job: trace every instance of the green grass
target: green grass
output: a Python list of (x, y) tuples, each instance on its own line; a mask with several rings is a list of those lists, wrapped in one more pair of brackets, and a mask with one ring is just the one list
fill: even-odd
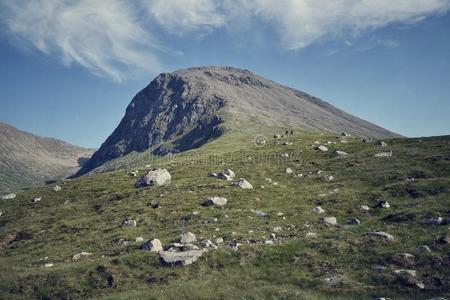
[[(0, 209), (5, 213), (0, 218), (0, 299), (63, 299), (86, 298), (121, 299), (230, 299), (370, 299), (381, 296), (396, 299), (426, 299), (432, 296), (449, 296), (450, 245), (436, 245), (435, 240), (450, 233), (448, 226), (432, 226), (420, 224), (425, 218), (433, 216), (449, 217), (450, 201), (450, 137), (389, 140), (387, 149), (352, 138), (344, 145), (336, 136), (300, 133), (287, 138), (293, 145), (274, 145), (273, 132), (262, 129), (240, 132), (232, 131), (201, 148), (167, 158), (160, 159), (143, 154), (134, 154), (122, 161), (122, 165), (137, 166), (142, 175), (149, 169), (141, 166), (166, 167), (173, 176), (170, 186), (134, 189), (135, 179), (122, 170), (61, 182), (62, 192), (53, 192), (50, 187), (35, 188), (18, 193), (16, 199), (0, 202)], [(169, 268), (160, 266), (157, 254), (141, 251), (134, 238), (141, 236), (145, 239), (160, 238), (164, 245), (174, 241), (186, 230), (206, 239), (224, 238), (225, 244), (203, 256), (199, 261), (190, 266)], [(238, 178), (242, 176), (255, 186), (253, 191), (239, 190), (228, 182), (206, 177), (209, 171), (217, 172), (225, 168), (232, 168)], [(422, 291), (399, 280), (391, 271), (404, 268), (415, 269), (426, 288)], [(365, 234), (372, 230), (381, 230), (391, 233), (397, 239), (393, 244), (370, 240)], [(199, 205), (206, 196), (225, 196), (230, 201), (223, 209)], [(358, 209), (360, 205), (374, 206), (381, 196), (388, 201), (392, 208), (363, 213)], [(337, 274), (345, 275), (345, 283), (332, 287), (326, 286), (320, 279)], [(313, 144), (315, 140), (335, 142), (325, 154), (315, 150)], [(275, 245), (264, 245), (275, 226), (282, 226)], [(327, 227), (320, 223), (323, 216), (336, 216), (339, 226)], [(259, 135), (267, 136), (269, 143), (263, 147), (254, 146), (254, 138)], [(407, 214), (411, 218), (401, 222), (389, 221), (389, 214)], [(285, 174), (286, 167), (294, 168), (295, 174), (311, 172), (311, 176), (300, 178)], [(415, 247), (425, 244), (431, 246), (432, 254), (418, 254)], [(93, 256), (74, 261), (71, 256), (82, 251), (93, 252)], [(126, 229), (120, 225), (127, 218), (135, 219), (139, 226)], [(393, 150), (392, 158), (374, 158), (373, 153)], [(361, 226), (346, 226), (344, 222), (353, 217), (361, 219)], [(417, 255), (413, 262), (406, 261), (398, 255), (405, 252)], [(268, 218), (258, 218), (251, 209), (261, 210), (269, 214)], [(233, 241), (243, 243), (237, 252), (226, 245)], [(311, 211), (318, 204), (327, 211), (322, 216)], [(336, 149), (348, 152), (348, 157), (337, 157), (331, 152)], [(373, 269), (374, 264), (387, 267), (387, 272), (381, 273)], [(334, 182), (324, 182), (322, 175), (334, 175)], [(129, 239), (128, 246), (117, 243), (118, 239)], [(322, 196), (337, 187), (340, 193)], [(278, 182), (277, 186), (267, 183), (265, 177)], [(33, 197), (43, 197), (41, 202), (32, 204)], [(306, 237), (308, 232), (318, 233), (316, 238)], [(415, 177), (415, 182), (406, 182), (405, 177)], [(288, 159), (280, 158), (284, 152), (290, 154)], [(54, 263), (52, 268), (45, 268), (44, 263)], [(151, 208), (156, 201), (160, 203), (160, 208)]]

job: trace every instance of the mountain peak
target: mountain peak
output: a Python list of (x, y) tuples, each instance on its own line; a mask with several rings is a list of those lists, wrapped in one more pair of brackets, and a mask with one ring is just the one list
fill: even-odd
[(120, 124), (83, 168), (75, 175), (82, 175), (96, 168), (109, 160), (123, 156), (133, 151), (142, 152), (150, 149), (155, 154), (162, 155), (184, 151), (198, 147), (222, 135), (225, 127), (230, 130), (243, 130), (256, 122), (262, 127), (290, 127), (313, 131), (339, 132), (346, 131), (358, 136), (378, 138), (396, 137), (396, 134), (344, 112), (325, 102), (320, 99), (261, 77), (249, 71), (231, 67), (222, 67), (210, 66), (185, 69), (159, 75), (133, 98)]

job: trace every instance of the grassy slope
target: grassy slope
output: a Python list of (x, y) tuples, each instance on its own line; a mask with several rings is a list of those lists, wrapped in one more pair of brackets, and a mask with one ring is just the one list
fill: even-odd
[[(172, 298), (190, 298), (195, 299), (224, 298), (262, 299), (273, 298), (326, 299), (370, 299), (376, 296), (388, 296), (398, 299), (425, 299), (429, 296), (449, 295), (450, 246), (434, 244), (438, 237), (448, 235), (448, 226), (421, 225), (421, 220), (431, 216), (449, 216), (450, 198), (450, 137), (390, 140), (387, 148), (350, 139), (351, 143), (341, 144), (335, 136), (297, 134), (289, 138), (293, 146), (274, 145), (272, 138), (266, 147), (257, 147), (252, 143), (256, 133), (229, 133), (199, 149), (167, 159), (149, 162), (154, 166), (166, 167), (172, 173), (172, 183), (166, 187), (135, 189), (133, 185), (136, 179), (122, 171), (111, 172), (60, 183), (63, 191), (55, 192), (46, 186), (19, 193), (16, 199), (0, 202), (0, 209), (5, 213), (0, 218), (0, 299), (31, 298), (76, 298), (103, 297), (107, 299)], [(162, 239), (164, 245), (173, 241), (185, 230), (205, 238), (223, 237), (226, 243), (218, 250), (210, 251), (192, 266), (169, 268), (160, 266), (157, 254), (141, 251), (134, 241), (137, 236)], [(253, 184), (254, 191), (240, 190), (223, 181), (207, 177), (208, 171), (219, 171), (226, 166)], [(422, 291), (398, 281), (391, 270), (404, 268), (417, 270), (419, 279), (425, 283), (426, 289)], [(205, 196), (223, 195), (230, 201), (224, 209), (206, 208), (199, 205)], [(396, 242), (388, 244), (368, 239), (365, 235), (370, 230), (383, 230), (395, 235)], [(390, 202), (392, 208), (364, 213), (358, 209), (359, 205), (374, 206), (381, 195)], [(328, 287), (321, 283), (321, 278), (338, 274), (345, 275), (345, 283), (335, 287)], [(312, 145), (314, 140), (338, 142), (327, 153), (317, 152)], [(381, 218), (394, 213), (410, 214), (412, 219), (404, 222), (386, 222)], [(282, 226), (277, 245), (263, 245), (275, 226)], [(336, 216), (339, 226), (326, 227), (319, 221), (325, 216)], [(284, 174), (287, 166), (297, 173), (313, 172), (311, 177), (299, 178)], [(72, 262), (72, 255), (82, 251), (95, 253), (91, 257)], [(121, 223), (127, 218), (137, 219), (137, 228), (122, 228)], [(423, 244), (429, 245), (434, 252), (428, 254), (417, 254), (416, 247)], [(416, 254), (415, 260), (408, 263), (397, 256), (404, 252)], [(373, 153), (393, 150), (393, 158), (374, 158)], [(363, 223), (359, 226), (345, 226), (345, 221), (356, 216)], [(237, 252), (225, 245), (234, 240), (244, 244)], [(250, 209), (258, 209), (270, 214), (267, 219), (258, 218)], [(385, 265), (389, 271), (382, 274), (372, 269), (372, 265)], [(349, 153), (348, 157), (336, 157), (331, 152), (335, 148)], [(318, 216), (310, 210), (320, 204), (327, 212)], [(325, 174), (335, 176), (334, 182), (325, 182), (320, 178)], [(337, 187), (341, 191), (335, 195), (319, 196)], [(119, 245), (116, 241), (121, 238), (128, 239), (129, 245)], [(307, 232), (317, 232), (317, 238), (305, 238)], [(278, 182), (278, 187), (265, 182), (266, 177)], [(34, 205), (30, 200), (38, 196), (44, 199)], [(290, 159), (281, 159), (280, 153), (289, 152)], [(150, 205), (158, 200), (162, 207), (155, 209)], [(417, 181), (406, 183), (405, 177), (413, 176)], [(44, 263), (54, 263), (54, 267), (44, 268)], [(206, 159), (211, 153), (219, 157)], [(283, 211), (285, 219), (276, 215)], [(143, 175), (147, 169), (139, 169)]]

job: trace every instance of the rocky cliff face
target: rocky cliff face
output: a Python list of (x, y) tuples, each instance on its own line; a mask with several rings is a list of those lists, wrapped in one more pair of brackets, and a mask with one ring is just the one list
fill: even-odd
[(141, 152), (149, 149), (155, 154), (161, 155), (183, 151), (198, 147), (221, 135), (225, 126), (231, 130), (236, 129), (242, 130), (239, 125), (252, 120), (267, 126), (291, 126), (313, 131), (346, 132), (361, 136), (377, 138), (396, 137), (396, 134), (344, 112), (319, 99), (297, 90), (283, 86), (254, 74), (250, 71), (227, 67), (202, 67), (161, 74), (134, 97), (127, 109), (124, 117), (118, 126), (101, 147), (76, 175), (82, 175), (112, 159), (121, 157), (133, 151)]
[(44, 184), (45, 180), (55, 180), (67, 177), (77, 171), (84, 162), (93, 154), (94, 150), (78, 147), (53, 138), (40, 137), (17, 129), (4, 123), (0, 123), (0, 193), (10, 192), (21, 188)]

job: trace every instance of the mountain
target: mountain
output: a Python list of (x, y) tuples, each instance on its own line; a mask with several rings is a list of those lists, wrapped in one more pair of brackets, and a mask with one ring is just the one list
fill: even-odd
[(0, 122), (0, 192), (2, 193), (14, 191), (18, 189), (36, 185), (40, 185), (50, 180), (55, 180), (67, 177), (77, 171), (80, 167), (92, 154), (95, 150), (82, 148), (53, 138), (41, 137), (22, 131), (7, 124)]
[(339, 133), (344, 131), (357, 136), (376, 138), (391, 138), (400, 136), (394, 133), (344, 112), (318, 98), (261, 77), (249, 71), (228, 67), (201, 67), (160, 74), (132, 99), (121, 122), (100, 148), (75, 176), (83, 175), (113, 159), (124, 156), (134, 151), (141, 152), (151, 148), (153, 154), (162, 155), (184, 151), (198, 147), (220, 136), (226, 131), (243, 130), (256, 126), (288, 128), (299, 128), (309, 131)]

